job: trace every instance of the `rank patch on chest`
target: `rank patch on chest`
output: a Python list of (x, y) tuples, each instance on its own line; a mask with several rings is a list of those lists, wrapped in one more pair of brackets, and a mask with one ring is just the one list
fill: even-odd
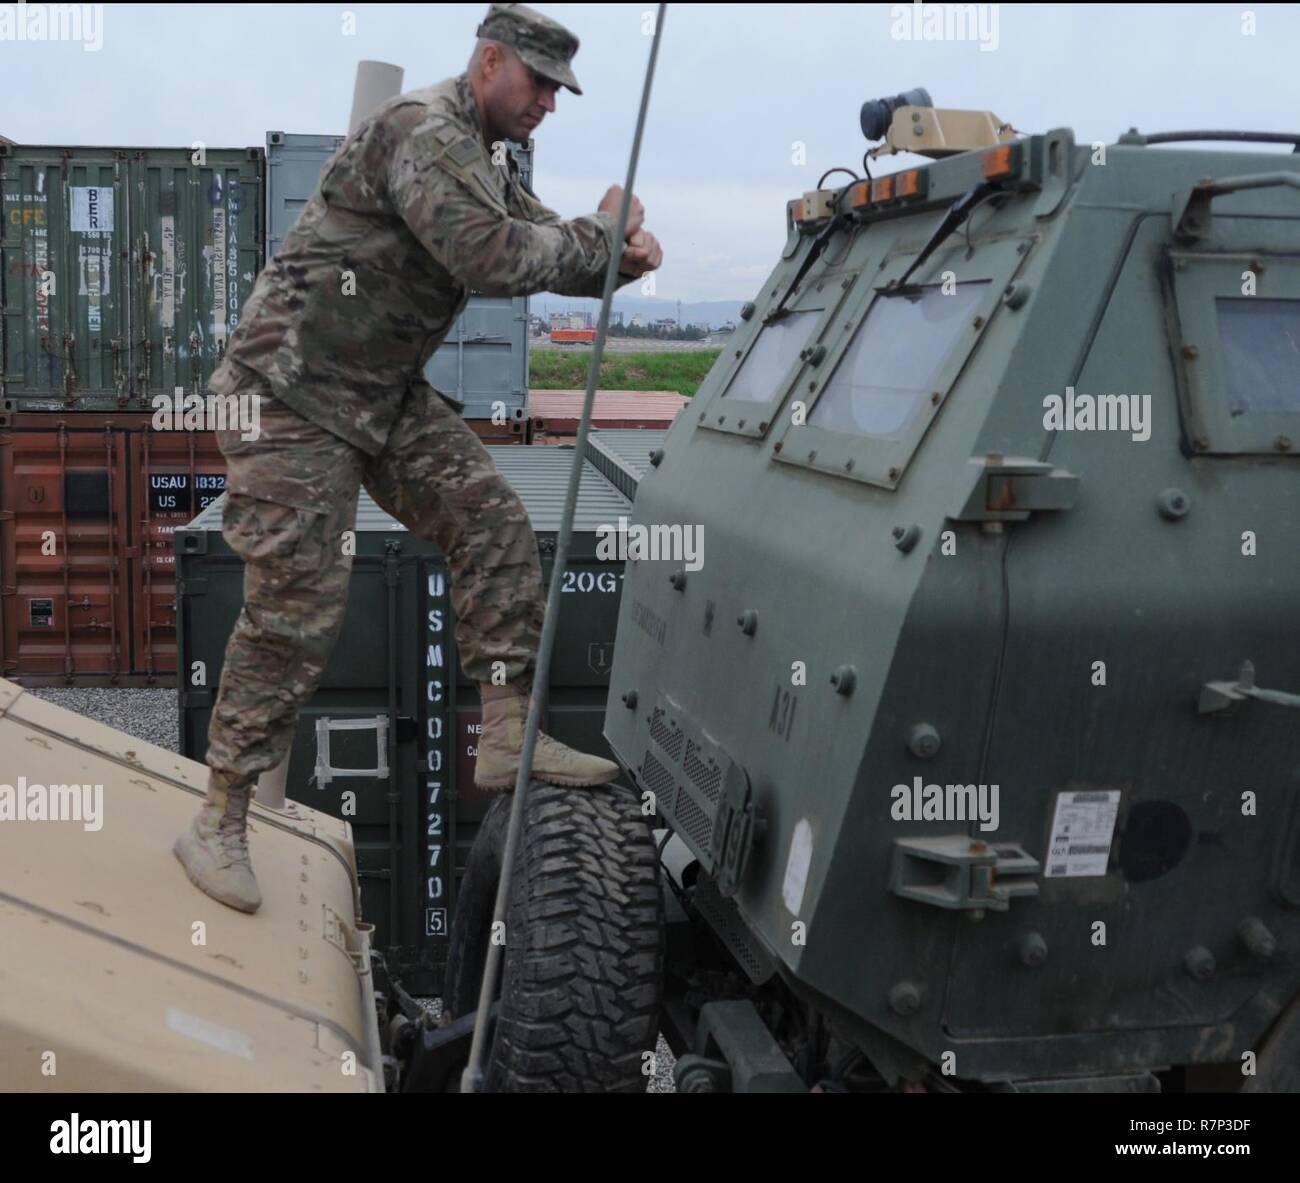
[(467, 136), (456, 143), (447, 153), (449, 159), (457, 165), (462, 167), (470, 163), (478, 154), (478, 146), (472, 137)]

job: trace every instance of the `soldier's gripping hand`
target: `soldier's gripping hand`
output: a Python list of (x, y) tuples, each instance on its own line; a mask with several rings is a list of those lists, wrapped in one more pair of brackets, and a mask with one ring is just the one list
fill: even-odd
[(637, 277), (658, 269), (662, 262), (662, 250), (655, 236), (646, 230), (640, 230), (629, 238), (619, 268), (620, 274)]
[[(631, 200), (625, 234), (625, 240), (629, 241), (640, 230), (644, 220), (644, 208), (641, 201), (634, 194)], [(614, 185), (607, 190), (598, 207), (598, 212), (608, 212), (617, 220), (620, 210), (624, 191), (622, 186)]]

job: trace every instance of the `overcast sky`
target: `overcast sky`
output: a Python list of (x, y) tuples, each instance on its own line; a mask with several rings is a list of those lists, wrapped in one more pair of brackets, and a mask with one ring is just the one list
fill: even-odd
[[(859, 171), (864, 147), (857, 116), (862, 101), (923, 84), (939, 106), (990, 109), (1025, 133), (1068, 125), (1080, 140), (1111, 142), (1130, 125), (1148, 131), (1201, 127), (1300, 131), (1300, 8), (1295, 5), (988, 5), (982, 41), (899, 40), (901, 5), (670, 4), (636, 190), (666, 251), (655, 294), (682, 300), (747, 299), (771, 268), (784, 238), (784, 204), (837, 164)], [(375, 58), (405, 67), (405, 90), (428, 85), (463, 70), (486, 5), (148, 5), (104, 4), (102, 49), (89, 53), (80, 44), (0, 41), (0, 133), (22, 143), (231, 147), (264, 143), (267, 130), (342, 134), (346, 129), (356, 61)], [(573, 65), (585, 95), (559, 94), (558, 109), (537, 131), (535, 188), (541, 198), (567, 217), (591, 211), (607, 185), (623, 180), (649, 46), (644, 17), (653, 5), (536, 5), (574, 31), (582, 43)], [(806, 164), (792, 163), (794, 143), (806, 144)], [(344, 33), (348, 12), (355, 14), (355, 34)], [(1243, 32), (1252, 11), (1256, 32)]]

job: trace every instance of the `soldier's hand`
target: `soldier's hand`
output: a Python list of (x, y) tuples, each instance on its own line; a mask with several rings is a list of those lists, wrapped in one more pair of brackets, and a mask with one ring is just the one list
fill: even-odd
[(662, 262), (662, 250), (655, 236), (646, 230), (640, 230), (628, 240), (619, 269), (621, 274), (639, 276), (658, 269)]
[[(625, 239), (629, 241), (640, 230), (644, 220), (644, 208), (640, 200), (634, 194), (631, 200), (625, 234)], [(624, 191), (622, 186), (614, 185), (607, 190), (598, 207), (599, 211), (608, 212), (617, 220), (621, 207)]]

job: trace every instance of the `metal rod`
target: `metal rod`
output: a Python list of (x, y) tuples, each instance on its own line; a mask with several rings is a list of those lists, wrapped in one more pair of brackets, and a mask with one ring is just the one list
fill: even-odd
[(386, 737), (377, 736), (376, 764), (380, 758), (379, 741), (386, 744), (387, 781), (389, 865), (392, 870), (389, 885), (389, 945), (402, 946), (404, 926), (401, 903), (399, 866), (401, 855), (401, 840), (399, 807), (402, 797), (397, 776), (397, 736), (399, 681), (398, 655), (400, 645), (399, 597), (400, 585), (399, 558), (400, 543), (390, 538), (385, 542), (384, 573), (387, 594), (386, 607), (387, 611), (386, 636), (388, 647), (387, 688), (388, 695), (387, 708), (388, 727)]
[(1300, 148), (1300, 133), (1259, 132), (1232, 130), (1189, 130), (1157, 133), (1141, 136), (1146, 144), (1157, 144), (1188, 141), (1202, 141), (1290, 143)]
[[(594, 345), (551, 577), (530, 702), (495, 903), (493, 931), (502, 931), (509, 903), (514, 855), (522, 829), (526, 796), (539, 726), (540, 707), (548, 684), (549, 669), (560, 607), (561, 591), (570, 543), (586, 444), (609, 320), (613, 294), (617, 286), (622, 249), (667, 4), (659, 4), (616, 231), (606, 272), (599, 324)], [(462, 1075), (461, 1093), (479, 1092), (486, 1079), (485, 1067), (488, 1019), (500, 966), (502, 945), (489, 943), (468, 1066)]]

